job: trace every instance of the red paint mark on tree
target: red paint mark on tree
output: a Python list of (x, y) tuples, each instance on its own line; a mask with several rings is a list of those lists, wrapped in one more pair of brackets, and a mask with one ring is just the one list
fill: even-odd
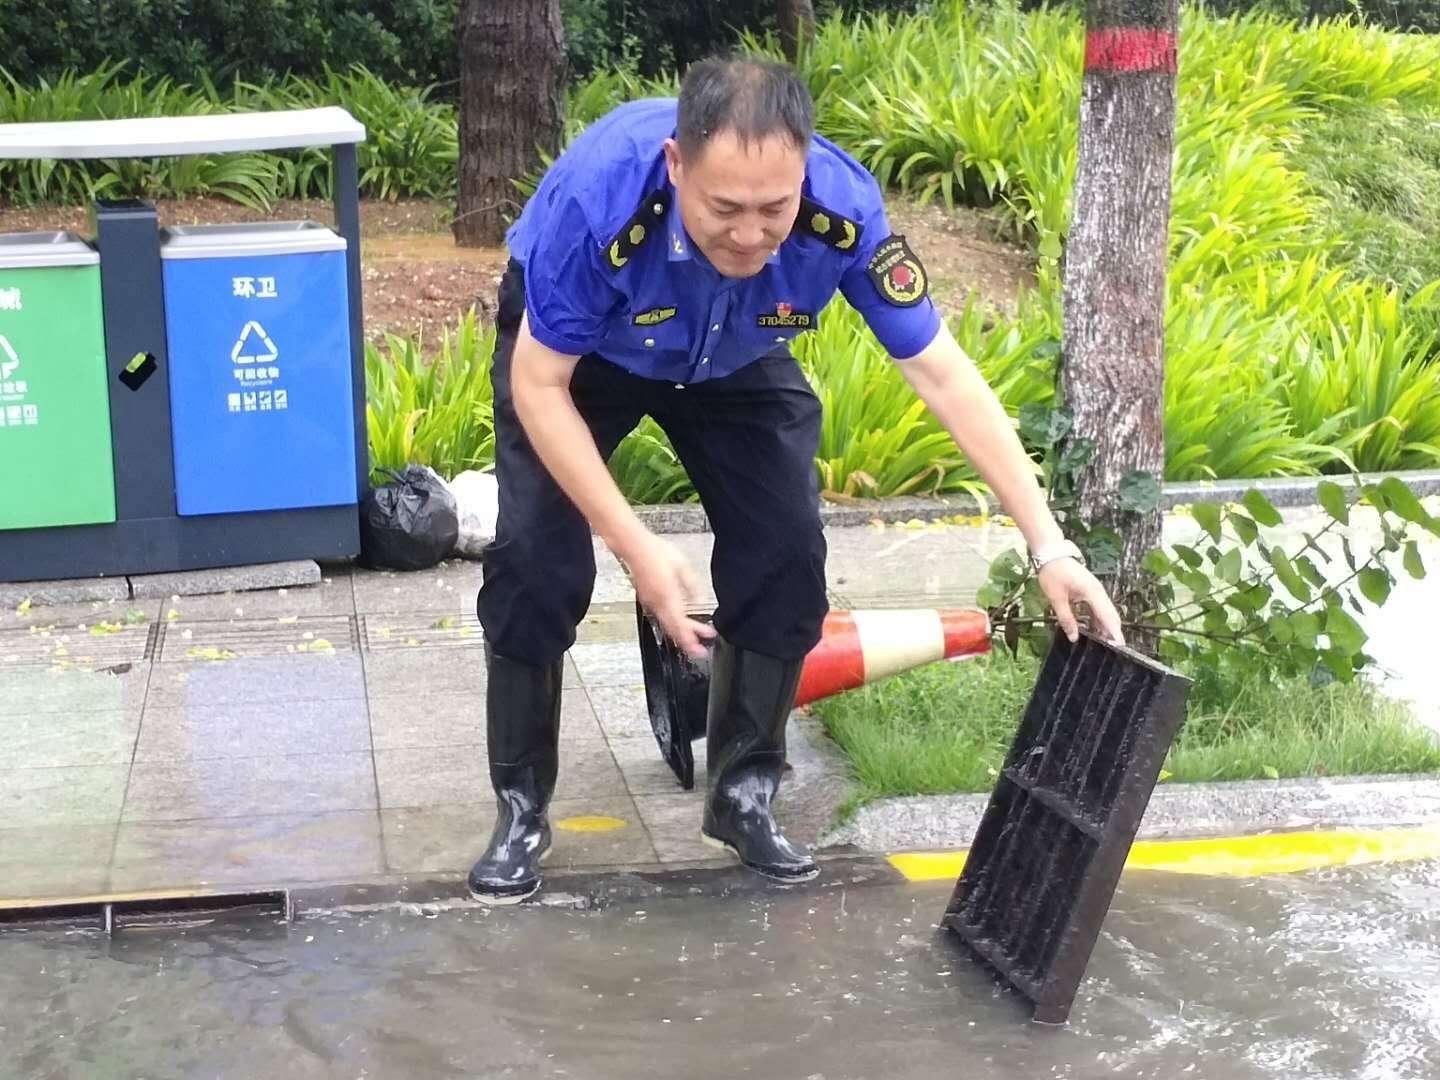
[(1177, 39), (1173, 31), (1124, 27), (1091, 30), (1086, 37), (1085, 69), (1091, 71), (1128, 72), (1160, 71), (1174, 74), (1177, 67)]

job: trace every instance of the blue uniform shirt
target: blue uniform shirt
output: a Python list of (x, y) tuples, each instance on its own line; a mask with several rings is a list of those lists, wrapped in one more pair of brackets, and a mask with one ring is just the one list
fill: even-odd
[(650, 99), (622, 105), (589, 127), (552, 166), (507, 236), (510, 254), (526, 267), (526, 303), (530, 333), (543, 344), (565, 355), (597, 354), (639, 376), (690, 384), (728, 375), (817, 324), (820, 311), (839, 288), (893, 357), (908, 358), (923, 350), (938, 332), (940, 319), (928, 295), (925, 271), (902, 238), (890, 234), (878, 185), (867, 170), (829, 141), (815, 135), (808, 153), (801, 208), (792, 231), (759, 274), (742, 280), (720, 276), (686, 234), (667, 173), (661, 144), (676, 131), (676, 100)]

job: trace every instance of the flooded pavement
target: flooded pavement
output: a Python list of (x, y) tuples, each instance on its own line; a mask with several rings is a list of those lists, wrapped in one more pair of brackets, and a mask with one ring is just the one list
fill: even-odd
[(112, 939), (88, 931), (10, 931), (0, 935), (0, 1042), (4, 1077), (447, 1077), (451, 1076), (888, 1078), (1317, 1077), (1424, 1080), (1440, 1073), (1440, 860), (1235, 881), (1132, 871), (1124, 876), (1067, 1028), (1033, 1026), (1022, 1001), (998, 986), (938, 924), (950, 885), (880, 885), (629, 903), (593, 911), (547, 908), (332, 912), (296, 921), (123, 931)]

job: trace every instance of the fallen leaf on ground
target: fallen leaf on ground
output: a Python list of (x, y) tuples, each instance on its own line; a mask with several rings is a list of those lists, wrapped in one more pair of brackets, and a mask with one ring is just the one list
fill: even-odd
[(210, 661), (221, 661), (234, 659), (237, 655), (231, 650), (217, 648), (213, 647), (192, 647), (187, 652), (188, 657)]

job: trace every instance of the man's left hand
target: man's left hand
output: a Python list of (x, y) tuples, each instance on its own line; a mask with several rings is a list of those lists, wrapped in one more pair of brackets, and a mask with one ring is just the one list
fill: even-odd
[(1074, 606), (1076, 602), (1083, 602), (1088, 606), (1098, 632), (1116, 645), (1125, 645), (1119, 613), (1101, 584), (1087, 568), (1073, 558), (1061, 558), (1045, 564), (1038, 573), (1039, 583), (1056, 616), (1061, 629), (1072, 643), (1078, 640), (1079, 628)]

